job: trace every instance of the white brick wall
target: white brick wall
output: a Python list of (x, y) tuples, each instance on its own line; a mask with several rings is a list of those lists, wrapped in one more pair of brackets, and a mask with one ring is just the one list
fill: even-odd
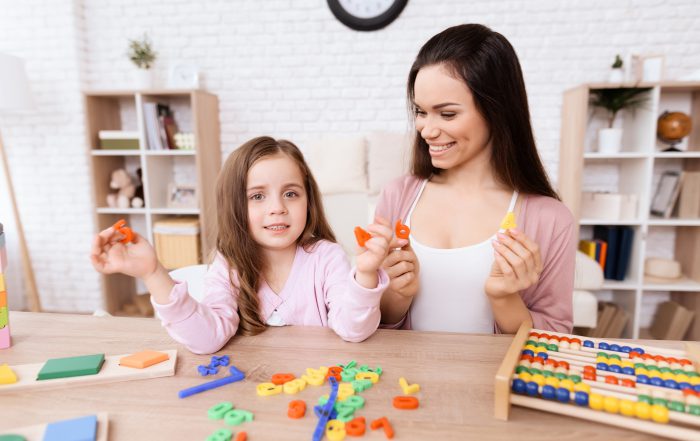
[(86, 255), (94, 227), (83, 133), (83, 111), (79, 90), (129, 87), (133, 68), (125, 55), (127, 40), (148, 32), (160, 56), (154, 68), (163, 82), (172, 63), (190, 61), (200, 66), (205, 88), (219, 96), (223, 149), (225, 154), (250, 137), (263, 134), (299, 139), (322, 132), (362, 133), (373, 130), (403, 131), (408, 127), (405, 100), (405, 80), (409, 66), (423, 41), (448, 26), (465, 22), (481, 22), (504, 34), (516, 48), (524, 69), (537, 141), (548, 170), (556, 177), (562, 91), (579, 83), (603, 80), (616, 53), (649, 52), (666, 54), (667, 78), (676, 78), (700, 68), (700, 4), (692, 0), (563, 1), (411, 0), (397, 21), (381, 31), (366, 33), (352, 32), (333, 18), (324, 0), (206, 1), (176, 0), (0, 0), (0, 50), (24, 57), (39, 106), (35, 115), (0, 118), (24, 223), (43, 300), (46, 309), (89, 311), (100, 305), (99, 279), (90, 266)]

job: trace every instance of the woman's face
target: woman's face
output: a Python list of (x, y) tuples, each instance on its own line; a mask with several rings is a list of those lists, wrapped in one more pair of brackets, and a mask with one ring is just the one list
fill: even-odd
[(478, 157), (490, 157), (490, 131), (485, 121), (475, 106), (472, 93), (462, 79), (456, 78), (442, 64), (426, 66), (418, 72), (414, 87), (415, 123), (416, 128), (429, 147), (428, 152), (434, 167), (441, 169), (452, 169), (463, 165)]

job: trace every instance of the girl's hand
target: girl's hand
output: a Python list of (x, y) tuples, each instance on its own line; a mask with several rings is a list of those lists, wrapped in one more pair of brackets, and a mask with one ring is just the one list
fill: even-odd
[(122, 273), (133, 277), (144, 278), (154, 273), (159, 265), (154, 249), (144, 238), (134, 232), (133, 243), (127, 245), (119, 242), (125, 236), (111, 227), (99, 233), (94, 239), (91, 251), (91, 260), (93, 265), (98, 272), (105, 274)]
[(497, 233), (497, 240), (493, 242), (495, 260), (490, 275), (485, 284), (485, 291), (491, 298), (502, 298), (522, 291), (537, 283), (543, 268), (538, 244), (532, 241), (520, 231), (515, 228), (505, 233)]
[[(388, 221), (381, 218), (376, 218), (375, 223), (368, 225), (367, 230), (372, 236), (365, 244), (365, 246), (358, 249), (356, 260), (356, 280), (364, 286), (369, 287), (376, 287), (378, 282), (377, 272), (388, 253), (390, 242), (393, 235), (393, 231)], [(369, 281), (374, 279), (374, 283), (364, 283)]]
[(390, 279), (388, 291), (404, 297), (410, 298), (416, 295), (418, 291), (419, 285), (418, 272), (419, 274), (419, 263), (416, 255), (410, 245), (409, 240), (395, 238), (390, 245), (392, 250), (384, 260), (382, 265)]

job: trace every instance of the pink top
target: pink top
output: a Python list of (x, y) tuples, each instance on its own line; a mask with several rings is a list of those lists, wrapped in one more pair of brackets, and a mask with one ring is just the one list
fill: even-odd
[[(355, 269), (351, 269), (341, 245), (323, 240), (315, 244), (309, 253), (298, 246), (289, 277), (278, 295), (263, 281), (258, 292), (262, 316), (266, 319), (274, 312), (288, 325), (319, 326), (330, 327), (342, 338), (347, 341), (358, 342), (366, 339), (377, 329), (380, 319), (379, 305), (382, 293), (388, 286), (388, 275), (380, 269), (378, 286), (373, 289), (364, 288), (354, 280)], [(200, 303), (188, 295), (186, 282), (177, 282), (170, 294), (171, 301), (167, 304), (152, 303), (162, 320), (163, 325), (174, 339), (188, 347), (192, 352), (200, 354), (212, 353), (221, 349), (236, 332), (238, 327), (237, 300), (238, 293), (229, 280), (229, 267), (222, 255), (217, 254), (205, 277), (204, 286), (205, 296)], [(234, 269), (231, 276), (237, 286), (237, 274)]]
[[(562, 203), (553, 198), (536, 195), (524, 195), (518, 217), (518, 228), (539, 245), (543, 264), (543, 271), (537, 284), (520, 293), (525, 304), (529, 310), (534, 328), (568, 333), (572, 331), (573, 318), (572, 303), (575, 257), (574, 228), (576, 227), (572, 214)], [(405, 223), (408, 212), (419, 191), (423, 180), (411, 175), (406, 175), (391, 182), (381, 192), (375, 214), (388, 219), (393, 223), (400, 218)], [(410, 329), (410, 308), (407, 317), (398, 323), (386, 325), (388, 327)]]

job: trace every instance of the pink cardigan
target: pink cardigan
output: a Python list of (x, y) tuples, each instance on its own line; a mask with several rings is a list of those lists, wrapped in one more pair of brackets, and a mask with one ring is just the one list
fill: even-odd
[[(355, 281), (354, 274), (341, 245), (323, 240), (316, 243), (309, 252), (298, 246), (292, 268), (283, 289), (277, 295), (264, 281), (259, 288), (258, 293), (262, 317), (268, 318), (275, 310), (286, 325), (320, 326), (332, 328), (343, 340), (356, 342), (364, 340), (373, 334), (380, 321), (379, 303), (383, 292), (388, 287), (388, 275), (380, 269), (378, 286), (373, 289), (364, 288)], [(202, 354), (215, 352), (222, 348), (236, 332), (239, 324), (237, 309), (238, 290), (232, 287), (229, 277), (230, 268), (221, 254), (217, 254), (205, 277), (204, 284), (205, 297), (199, 303), (188, 295), (187, 282), (179, 282), (172, 288), (168, 305), (151, 302), (161, 318), (162, 323), (172, 338), (188, 347), (192, 352)], [(237, 272), (233, 270), (234, 285), (238, 285)]]
[[(521, 292), (521, 296), (530, 313), (535, 328), (567, 333), (571, 332), (573, 320), (572, 301), (575, 259), (574, 230), (576, 226), (572, 215), (563, 203), (549, 197), (534, 195), (525, 195), (518, 218), (519, 229), (539, 245), (543, 264), (543, 271), (537, 284)], [(412, 175), (407, 175), (393, 181), (384, 188), (380, 196), (375, 214), (388, 219), (393, 223), (400, 218), (405, 223), (410, 208), (418, 193), (422, 180)], [(410, 329), (410, 308), (407, 317), (399, 323), (384, 325), (382, 327)]]

